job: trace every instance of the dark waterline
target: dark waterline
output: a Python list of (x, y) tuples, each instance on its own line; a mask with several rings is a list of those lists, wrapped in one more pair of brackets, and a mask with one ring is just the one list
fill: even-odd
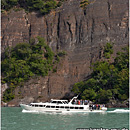
[[(103, 114), (104, 113), (82, 113), (64, 114), (46, 113), (22, 113), (22, 109), (18, 107), (19, 108), (12, 108), (6, 107), (8, 108), (2, 108), (1, 113), (1, 122), (2, 130), (76, 130), (76, 128), (109, 128), (107, 129), (114, 128), (119, 128), (120, 130), (123, 128), (129, 128), (129, 113), (123, 113), (125, 112), (119, 113), (107, 113), (107, 112)], [(109, 111), (113, 111), (115, 109), (108, 109)]]

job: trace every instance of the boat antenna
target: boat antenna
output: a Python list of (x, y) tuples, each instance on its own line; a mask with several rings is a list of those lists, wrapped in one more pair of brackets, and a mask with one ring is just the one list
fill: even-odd
[(78, 98), (79, 97), (81, 93), (79, 93), (76, 97)]
[(78, 98), (79, 94), (75, 97)]
[(77, 98), (78, 98), (79, 94), (77, 96), (73, 97), (69, 103), (67, 104), (71, 104), (74, 99)]

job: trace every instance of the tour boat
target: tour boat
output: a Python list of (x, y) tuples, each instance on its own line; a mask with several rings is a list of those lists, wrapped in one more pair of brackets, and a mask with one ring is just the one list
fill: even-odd
[(94, 108), (92, 104), (91, 106), (88, 102), (88, 104), (84, 104), (84, 102), (81, 103), (83, 104), (75, 104), (74, 101), (75, 99), (76, 101), (77, 97), (73, 97), (70, 101), (69, 103), (68, 100), (61, 100), (51, 99), (51, 102), (41, 103), (43, 102), (37, 103), (31, 103), (28, 105), (24, 104), (20, 104), (21, 108), (24, 110), (31, 111), (46, 112), (55, 112), (59, 113), (70, 112), (104, 112), (108, 109), (106, 107), (102, 105), (102, 108), (101, 105), (99, 109), (99, 106), (97, 109), (96, 107)]

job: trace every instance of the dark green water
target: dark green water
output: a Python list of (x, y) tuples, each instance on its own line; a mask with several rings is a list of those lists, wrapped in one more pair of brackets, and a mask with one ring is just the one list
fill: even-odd
[[(115, 113), (117, 112), (109, 113), (107, 112), (103, 114), (101, 113), (82, 113), (64, 114), (59, 114), (35, 113), (22, 113), (22, 109), (20, 108), (1, 108), (1, 124), (2, 130), (76, 130), (76, 128), (109, 128), (107, 129), (114, 128), (120, 128), (120, 130), (123, 128), (129, 128), (129, 113), (127, 112)], [(109, 109), (109, 111), (113, 111), (115, 109)]]

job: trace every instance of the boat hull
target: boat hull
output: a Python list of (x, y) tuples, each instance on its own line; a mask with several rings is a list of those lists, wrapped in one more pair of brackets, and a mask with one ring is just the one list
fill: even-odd
[(33, 107), (28, 105), (22, 104), (20, 104), (21, 108), (24, 110), (30, 111), (43, 112), (50, 112), (63, 113), (70, 113), (68, 112), (73, 113), (77, 112), (75, 113), (80, 112), (105, 112), (106, 110), (107, 109), (101, 110), (95, 110), (85, 109), (87, 110), (83, 109), (84, 110), (76, 109), (64, 109), (58, 108), (60, 109), (54, 108), (47, 108), (43, 107), (45, 108), (41, 107), (43, 108), (39, 107)]

